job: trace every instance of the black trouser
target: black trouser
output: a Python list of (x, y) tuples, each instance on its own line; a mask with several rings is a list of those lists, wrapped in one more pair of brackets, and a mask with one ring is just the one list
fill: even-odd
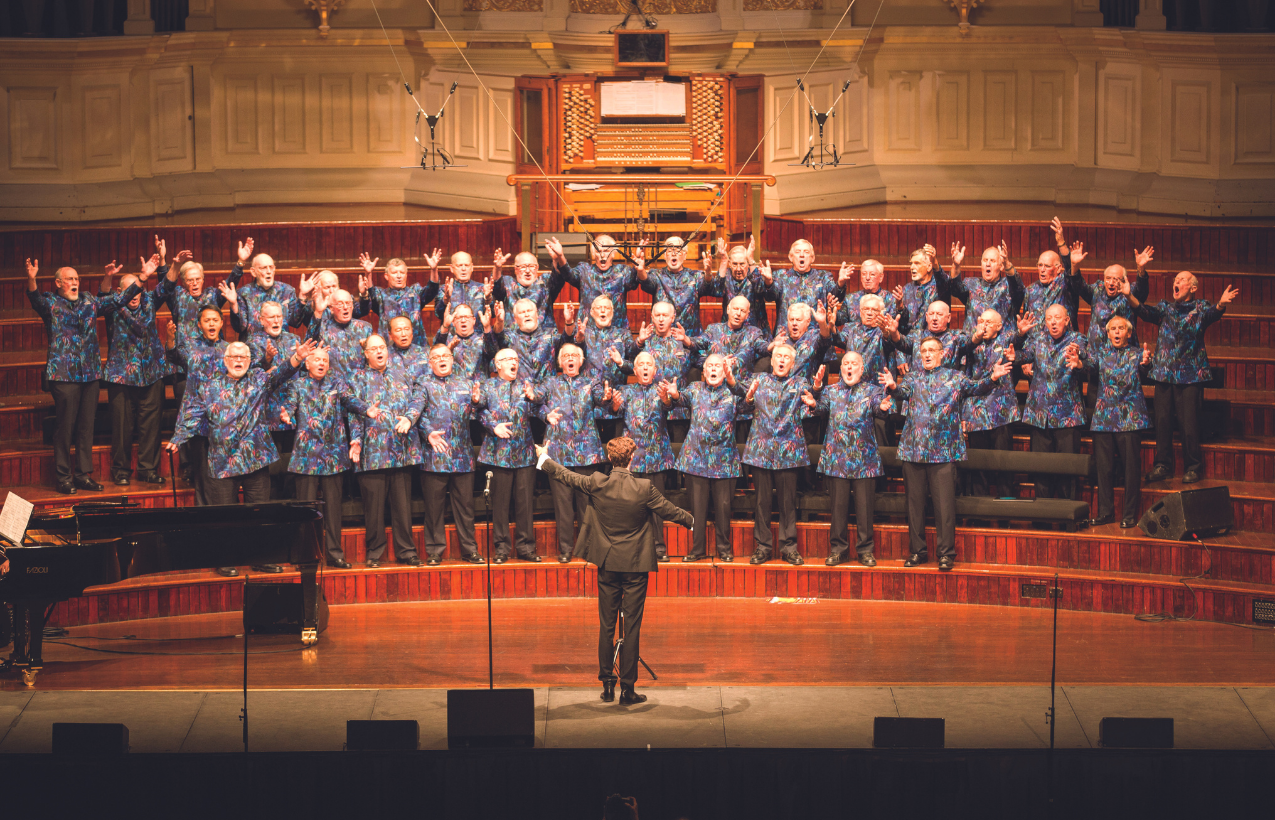
[(686, 487), (690, 497), (691, 509), (694, 520), (691, 555), (703, 558), (706, 554), (706, 538), (710, 497), (712, 502), (716, 532), (716, 550), (718, 556), (733, 555), (730, 530), (731, 504), (737, 478), (708, 478), (684, 473)]
[[(571, 555), (574, 549), (575, 537), (574, 523), (578, 519), (582, 521), (588, 504), (588, 499), (584, 493), (574, 490), (569, 485), (549, 477), (549, 483), (554, 506), (555, 522), (559, 555)], [(600, 465), (564, 467), (565, 469), (580, 475), (589, 475), (602, 469)]]
[(779, 549), (784, 558), (798, 555), (796, 531), (796, 497), (798, 468), (772, 470), (752, 465), (753, 484), (755, 491), (754, 528), (755, 554), (770, 557), (773, 553), (773, 546), (770, 520), (772, 505), (772, 489), (777, 491), (779, 512), (778, 531)]
[(428, 558), (442, 558), (447, 546), (444, 518), (444, 494), (450, 492), (451, 509), (461, 553), (465, 557), (477, 554), (473, 498), (474, 472), (446, 473), (420, 471), (420, 483), (425, 506), (423, 522), (425, 550)]
[(211, 500), (210, 482), (212, 478), (209, 469), (207, 454), (208, 448), (208, 440), (206, 436), (196, 435), (188, 439), (185, 445), (187, 458), (191, 469), (191, 478), (194, 489), (196, 506), (205, 506), (217, 503)]
[(847, 531), (851, 492), (853, 488), (857, 536), (856, 551), (859, 556), (872, 554), (874, 550), (874, 537), (873, 526), (876, 478), (850, 479), (825, 475), (831, 504), (831, 526), (829, 540), (829, 557), (839, 561), (845, 558), (848, 548)]
[[(93, 471), (93, 456), (92, 451), (95, 416), (99, 397), (99, 381), (87, 382), (49, 381), (49, 387), (54, 403), (56, 424), (53, 439), (55, 467), (55, 477), (58, 483), (91, 478)], [(76, 460), (73, 467), (71, 460), (71, 448), (74, 443)]]
[[(664, 535), (664, 521), (658, 516), (652, 513), (650, 517), (655, 549), (658, 558), (667, 556), (667, 546)], [(648, 479), (654, 488), (664, 495), (666, 488), (666, 479), (667, 471), (661, 471), (650, 473), (633, 472), (635, 477)]]
[(358, 473), (358, 481), (362, 498), (365, 527), (366, 556), (368, 560), (380, 561), (386, 552), (387, 542), (385, 514), (387, 499), (390, 511), (390, 525), (393, 532), (395, 559), (400, 562), (407, 560), (417, 554), (411, 531), (411, 467), (394, 467)]
[(955, 486), (957, 478), (956, 462), (934, 463), (919, 463), (903, 461), (902, 465), (905, 484), (907, 518), (911, 553), (926, 557), (928, 552), (925, 536), (925, 515), (927, 495), (933, 504), (933, 514), (936, 531), (936, 544), (938, 557), (955, 557)]
[(165, 384), (160, 380), (148, 386), (136, 386), (107, 383), (107, 388), (111, 419), (112, 478), (132, 476), (132, 449), (135, 427), (138, 441), (137, 472), (142, 475), (159, 472), (160, 416)]
[(1094, 458), (1096, 462), (1097, 482), (1097, 518), (1114, 515), (1114, 499), (1115, 459), (1117, 451), (1124, 462), (1124, 494), (1122, 518), (1138, 519), (1141, 502), (1140, 436), (1137, 431), (1117, 432), (1102, 432), (1096, 431), (1092, 433)]
[(1199, 415), (1203, 384), (1169, 384), (1159, 383), (1155, 385), (1153, 403), (1156, 447), (1154, 461), (1156, 467), (1164, 467), (1172, 476), (1175, 464), (1172, 438), (1175, 414), (1178, 430), (1182, 438), (1184, 470), (1202, 473), (1203, 458), (1200, 442)]
[[(1071, 427), (1044, 429), (1032, 427), (1030, 437), (1032, 452), (1075, 454), (1079, 452), (1081, 427)], [(1033, 478), (1036, 498), (1050, 498), (1059, 497), (1074, 499), (1076, 492), (1076, 480), (1070, 477), (1035, 474)]]
[(270, 501), (270, 483), (268, 467), (264, 467), (247, 474), (225, 478), (218, 478), (209, 474), (205, 479), (208, 498), (211, 505), (230, 505), (239, 503), (239, 486), (243, 487), (243, 503), (248, 504)]
[(332, 475), (295, 474), (297, 498), (303, 501), (323, 500), (323, 525), (325, 533), (326, 549), (329, 562), (344, 560), (344, 553), (341, 538), (342, 522), (343, 518), (342, 505), (344, 493), (344, 475), (339, 473)]
[(506, 468), (493, 466), (491, 502), (492, 528), (492, 558), (508, 558), (511, 551), (510, 520), (510, 506), (512, 501), (517, 529), (517, 554), (524, 558), (532, 558), (536, 553), (533, 516), (534, 503), (535, 467)]
[(597, 572), (600, 629), (598, 649), (599, 680), (613, 682), (616, 678), (614, 667), (617, 612), (622, 611), (624, 619), (624, 641), (618, 658), (619, 678), (622, 690), (633, 690), (637, 677), (641, 626), (648, 583), (648, 572), (617, 572), (599, 568)]
[[(1011, 474), (1001, 471), (970, 470), (966, 472), (965, 482), (966, 494), (976, 496), (1017, 496), (1016, 492), (1011, 491), (1010, 485), (1012, 480)], [(1011, 450), (1011, 437), (1009, 425), (1004, 425), (990, 429), (968, 432), (968, 448), (975, 449), (1006, 451)]]

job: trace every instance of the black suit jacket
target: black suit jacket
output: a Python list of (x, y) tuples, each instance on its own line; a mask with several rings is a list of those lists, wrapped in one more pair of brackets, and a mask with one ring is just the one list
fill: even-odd
[(580, 475), (564, 468), (550, 459), (546, 459), (541, 467), (549, 476), (587, 495), (589, 500), (575, 548), (574, 554), (603, 569), (619, 572), (652, 572), (658, 569), (651, 515), (689, 527), (694, 523), (691, 515), (665, 498), (648, 480), (635, 477), (627, 468), (613, 468), (610, 474), (597, 473)]

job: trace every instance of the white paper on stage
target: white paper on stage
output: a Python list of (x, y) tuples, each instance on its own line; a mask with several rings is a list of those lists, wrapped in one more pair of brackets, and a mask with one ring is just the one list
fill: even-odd
[(16, 545), (21, 545), (34, 508), (33, 503), (18, 496), (10, 491), (0, 513), (0, 535), (10, 542)]
[(630, 81), (626, 82), (606, 82), (601, 84), (601, 117), (646, 116), (673, 117), (686, 115), (686, 92), (683, 84), (654, 81)]

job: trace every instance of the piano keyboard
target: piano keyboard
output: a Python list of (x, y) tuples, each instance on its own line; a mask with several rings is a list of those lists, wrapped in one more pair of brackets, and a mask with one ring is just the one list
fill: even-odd
[(619, 163), (634, 165), (664, 165), (689, 163), (693, 160), (691, 128), (689, 124), (658, 125), (616, 125), (598, 124), (594, 138), (596, 162), (600, 164)]

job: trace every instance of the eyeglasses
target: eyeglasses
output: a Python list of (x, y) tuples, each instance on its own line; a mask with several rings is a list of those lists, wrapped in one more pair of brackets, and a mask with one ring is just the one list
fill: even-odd
[(250, 361), (250, 356), (238, 355), (227, 355), (224, 357), (226, 361)]
[(538, 270), (539, 265), (535, 264), (529, 263), (527, 264), (518, 264), (514, 266), (516, 270), (525, 271), (533, 271)]

